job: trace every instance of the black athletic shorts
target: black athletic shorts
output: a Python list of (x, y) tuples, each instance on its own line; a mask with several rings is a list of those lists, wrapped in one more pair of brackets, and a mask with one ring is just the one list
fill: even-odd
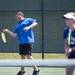
[(19, 54), (22, 55), (22, 54), (25, 55), (31, 55), (32, 45), (33, 44), (20, 44), (19, 47)]
[(68, 58), (71, 59), (75, 59), (75, 51), (71, 51), (68, 55)]

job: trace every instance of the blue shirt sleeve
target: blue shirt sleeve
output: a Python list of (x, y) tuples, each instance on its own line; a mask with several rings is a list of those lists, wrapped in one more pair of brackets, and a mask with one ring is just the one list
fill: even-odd
[(62, 38), (67, 39), (69, 30), (67, 27), (64, 29), (63, 36), (64, 37)]
[(14, 33), (18, 32), (17, 31), (15, 28), (11, 31)]
[(12, 30), (13, 33), (17, 33), (17, 23)]
[(38, 24), (38, 21), (36, 19), (28, 18), (28, 22), (29, 22), (28, 26), (32, 24), (33, 22), (37, 22)]

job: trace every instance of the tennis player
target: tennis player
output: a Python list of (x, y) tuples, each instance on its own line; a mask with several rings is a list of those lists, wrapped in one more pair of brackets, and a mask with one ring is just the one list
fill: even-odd
[[(66, 13), (64, 16), (65, 21), (66, 25), (66, 26), (64, 30), (64, 35), (63, 36), (65, 40), (65, 46), (64, 44), (65, 48), (65, 52), (69, 60), (70, 59), (75, 59), (75, 13), (73, 12), (68, 12), (70, 13)], [(66, 69), (66, 75), (73, 75), (74, 68), (72, 67), (74, 66), (68, 66)]]
[[(15, 26), (13, 31), (11, 31), (7, 29), (3, 29), (4, 32), (6, 32), (12, 36), (15, 37), (17, 36), (19, 41), (19, 53), (21, 57), (21, 59), (32, 59), (32, 55), (31, 52), (34, 42), (34, 37), (33, 28), (37, 26), (38, 24), (37, 20), (30, 18), (24, 18), (24, 13), (20, 11), (18, 13), (17, 11), (16, 18), (17, 22), (18, 22)], [(36, 66), (35, 64), (33, 68), (34, 68), (32, 75), (37, 75), (39, 72), (39, 70)], [(25, 72), (24, 66), (23, 68), (22, 66), (20, 71), (19, 71), (17, 75), (23, 75)]]

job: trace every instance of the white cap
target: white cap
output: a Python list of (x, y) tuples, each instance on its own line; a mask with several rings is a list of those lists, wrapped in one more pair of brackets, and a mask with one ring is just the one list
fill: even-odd
[(64, 15), (62, 15), (66, 18), (75, 20), (75, 13), (74, 12), (71, 12), (67, 13)]

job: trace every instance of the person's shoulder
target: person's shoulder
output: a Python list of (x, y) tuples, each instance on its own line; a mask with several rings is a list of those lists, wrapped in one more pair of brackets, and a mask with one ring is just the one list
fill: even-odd
[(34, 18), (25, 18), (28, 20), (37, 20)]
[(28, 21), (32, 20), (32, 18), (25, 18), (24, 21)]
[(75, 33), (75, 28), (73, 32)]
[(38, 22), (36, 19), (32, 18), (25, 18), (26, 21), (34, 22)]
[(69, 28), (67, 27), (65, 27), (64, 30), (65, 31), (69, 30)]
[(25, 18), (25, 20), (31, 20), (33, 18)]

